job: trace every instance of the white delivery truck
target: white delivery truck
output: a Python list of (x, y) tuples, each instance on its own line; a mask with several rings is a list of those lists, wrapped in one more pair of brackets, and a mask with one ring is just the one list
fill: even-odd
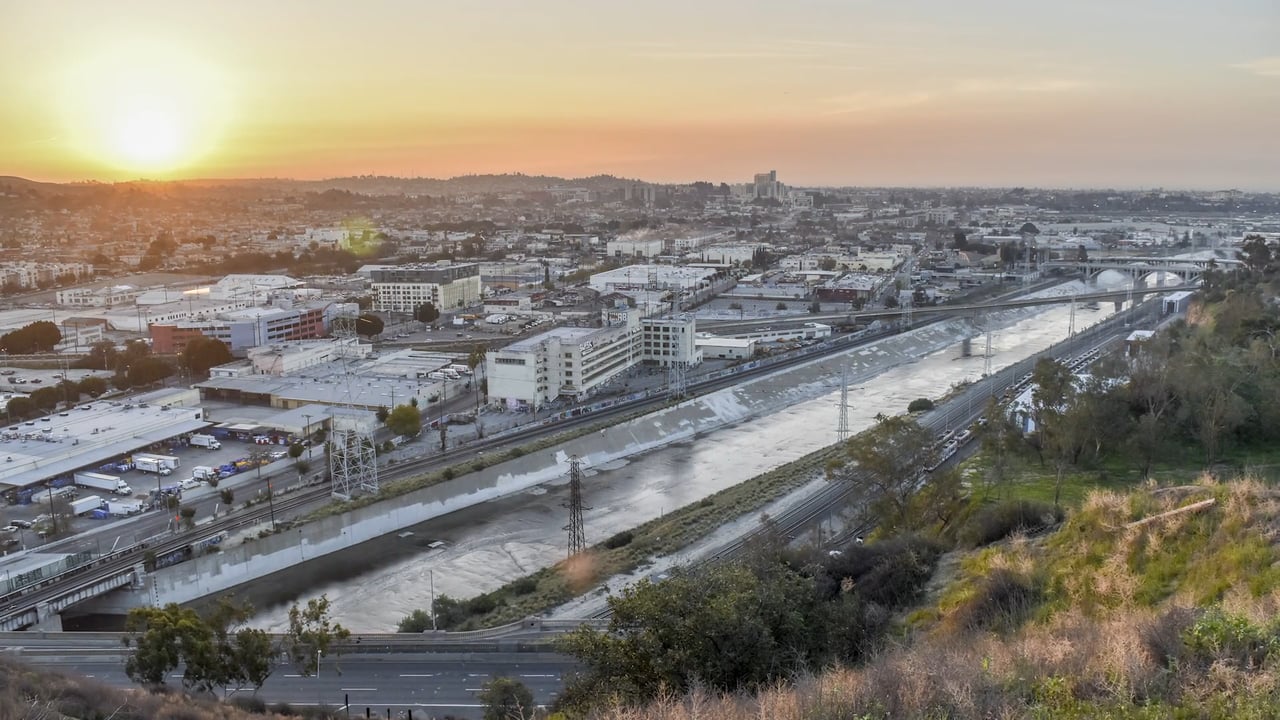
[(197, 466), (192, 469), (192, 478), (201, 481), (216, 480), (220, 478), (220, 474), (217, 468), (206, 466)]
[(172, 470), (161, 462), (158, 458), (145, 456), (136, 456), (134, 459), (135, 468), (142, 472), (160, 474), (158, 475), (167, 476), (171, 474)]
[(180, 459), (175, 456), (152, 454), (148, 454), (149, 457), (155, 458), (164, 466), (172, 470), (177, 470), (180, 466)]
[(142, 512), (144, 507), (143, 503), (136, 501), (108, 501), (106, 505), (107, 512), (111, 515), (121, 517), (134, 515)]
[(472, 375), (472, 370), (467, 365), (461, 364), (451, 364), (445, 369), (451, 370), (462, 375)]
[(212, 450), (216, 450), (221, 448), (221, 444), (214, 436), (206, 434), (192, 434), (189, 439), (190, 446), (206, 448)]
[(74, 482), (80, 486), (109, 491), (117, 495), (131, 495), (132, 491), (129, 485), (116, 476), (92, 472), (78, 472), (73, 475)]
[(73, 515), (81, 515), (99, 509), (103, 506), (104, 502), (102, 498), (96, 495), (92, 495), (87, 497), (71, 501), (70, 505)]

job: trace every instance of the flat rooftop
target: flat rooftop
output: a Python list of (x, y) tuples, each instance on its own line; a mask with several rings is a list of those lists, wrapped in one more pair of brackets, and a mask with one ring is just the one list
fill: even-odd
[(530, 337), (519, 340), (506, 346), (498, 351), (529, 351), (549, 339), (554, 338), (565, 340), (579, 340), (591, 335), (615, 328), (590, 328), (568, 327), (556, 327)]
[[(165, 407), (161, 404), (153, 404), (141, 397), (129, 400), (99, 401), (82, 405), (78, 408), (20, 423), (4, 425), (0, 433), (0, 484), (19, 488), (38, 483), (88, 467), (96, 467), (114, 458), (185, 433), (195, 432), (211, 425), (199, 407)], [(139, 407), (144, 401), (148, 407)]]

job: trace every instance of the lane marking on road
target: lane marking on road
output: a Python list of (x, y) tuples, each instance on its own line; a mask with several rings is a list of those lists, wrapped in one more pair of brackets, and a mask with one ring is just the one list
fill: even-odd
[(519, 677), (530, 678), (555, 678), (559, 676), (553, 674), (523, 674)]
[(378, 688), (366, 688), (360, 687), (362, 688), (351, 687), (353, 688), (340, 688), (341, 691), (376, 691)]
[(299, 674), (287, 674), (283, 677), (290, 678), (298, 678), (303, 677)]
[(478, 692), (482, 691), (482, 688), (464, 688), (464, 691), (469, 692)]
[(434, 677), (434, 674), (400, 674), (399, 676), (403, 678), (429, 678)]
[(468, 677), (488, 677), (490, 673), (470, 673), (469, 672)]

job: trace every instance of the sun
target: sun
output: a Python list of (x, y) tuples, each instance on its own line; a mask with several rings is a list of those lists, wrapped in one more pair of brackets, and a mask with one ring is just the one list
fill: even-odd
[(63, 99), (64, 123), (81, 155), (125, 175), (141, 173), (153, 178), (177, 177), (215, 149), (228, 115), (227, 84), (225, 74), (179, 47), (118, 43), (97, 50), (68, 73)]
[(112, 151), (123, 161), (140, 168), (163, 169), (172, 167), (182, 156), (186, 146), (188, 132), (179, 113), (159, 99), (143, 100), (117, 109), (110, 134), (112, 141)]

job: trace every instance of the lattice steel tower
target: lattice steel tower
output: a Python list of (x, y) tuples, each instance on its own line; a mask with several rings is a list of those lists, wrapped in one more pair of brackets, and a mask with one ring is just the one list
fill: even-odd
[(570, 458), (569, 482), (570, 496), (567, 506), (570, 511), (569, 524), (564, 527), (568, 534), (567, 549), (567, 554), (570, 558), (586, 550), (584, 523), (584, 510), (591, 508), (584, 507), (582, 497), (582, 480), (581, 461), (580, 457), (575, 455)]
[(671, 397), (678, 399), (683, 398), (687, 393), (687, 370), (685, 362), (672, 361), (668, 366), (668, 370), (667, 377), (668, 387)]
[(332, 496), (348, 501), (358, 491), (375, 493), (379, 490), (376, 453), (372, 438), (367, 434), (352, 430), (335, 430), (332, 435), (332, 442), (329, 453), (329, 468), (332, 479)]
[(850, 433), (848, 411), (850, 406), (848, 398), (849, 381), (848, 374), (848, 367), (847, 362), (842, 364), (841, 373), (841, 391), (837, 429), (837, 433), (838, 441), (842, 444), (848, 440)]

